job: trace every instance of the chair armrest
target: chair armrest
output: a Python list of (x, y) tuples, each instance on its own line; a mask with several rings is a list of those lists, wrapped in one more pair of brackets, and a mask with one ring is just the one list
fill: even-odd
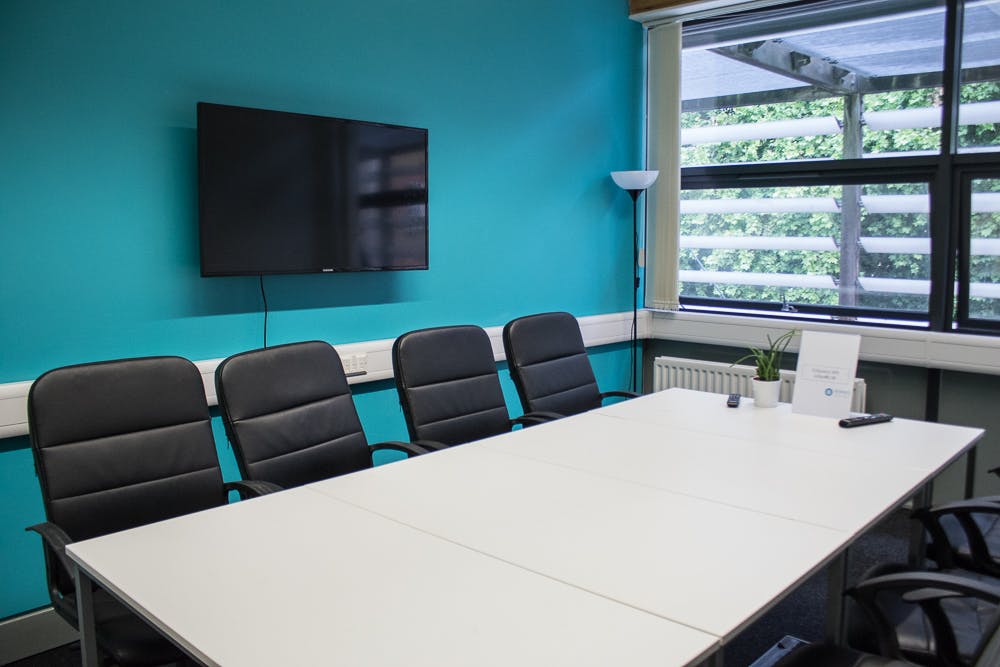
[(931, 537), (931, 556), (942, 570), (957, 567), (952, 549), (952, 545), (940, 520), (944, 516), (954, 516), (966, 537), (973, 566), (980, 571), (995, 576), (1000, 576), (1000, 567), (994, 559), (979, 527), (973, 518), (972, 514), (991, 514), (1000, 517), (1000, 503), (998, 497), (990, 497), (957, 501), (914, 511), (912, 516), (920, 521)]
[(46, 522), (26, 527), (25, 531), (31, 531), (40, 534), (46, 544), (56, 556), (60, 563), (71, 577), (75, 580), (75, 569), (73, 564), (65, 552), (66, 546), (74, 542), (72, 539), (61, 527), (54, 523), (50, 522)]
[(902, 659), (898, 640), (893, 625), (882, 613), (876, 603), (877, 594), (886, 591), (896, 591), (904, 601), (920, 606), (930, 624), (939, 658), (943, 664), (958, 664), (958, 648), (954, 632), (948, 617), (940, 605), (941, 600), (958, 597), (969, 597), (978, 599), (993, 605), (1000, 605), (1000, 587), (975, 579), (936, 572), (913, 571), (890, 574), (873, 577), (849, 589), (846, 593), (855, 599), (876, 626), (880, 654), (889, 657)]
[(431, 451), (437, 451), (436, 449), (432, 449), (425, 447), (421, 444), (398, 441), (387, 441), (369, 445), (370, 452), (384, 450), (389, 450), (403, 452), (411, 456), (415, 456), (427, 453)]
[(517, 425), (528, 426), (535, 425), (563, 418), (565, 416), (559, 413), (544, 411), (533, 411), (511, 420), (512, 426)]
[(639, 397), (641, 394), (633, 392), (627, 391), (608, 391), (606, 392), (601, 392), (600, 396), (602, 401), (607, 398), (616, 397), (630, 399)]
[(954, 515), (980, 513), (1000, 515), (1000, 496), (990, 496), (950, 502), (935, 506), (921, 508), (914, 511), (911, 516), (923, 522), (927, 519), (935, 519), (943, 515)]
[(429, 452), (434, 451), (438, 451), (449, 448), (449, 445), (437, 441), (425, 440), (415, 440), (410, 443), (427, 450)]
[(239, 481), (225, 482), (225, 491), (237, 491), (242, 499), (252, 498), (261, 496), (283, 490), (283, 487), (269, 482), (258, 480), (237, 480)]
[(416, 440), (411, 443), (421, 448), (428, 450), (428, 452), (446, 449), (450, 446), (440, 442), (428, 440)]

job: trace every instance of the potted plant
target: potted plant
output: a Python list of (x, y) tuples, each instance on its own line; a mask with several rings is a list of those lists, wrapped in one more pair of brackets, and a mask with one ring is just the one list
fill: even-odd
[(753, 379), (753, 392), (754, 404), (758, 407), (773, 407), (777, 406), (780, 389), (780, 375), (782, 355), (798, 330), (791, 330), (772, 340), (771, 335), (767, 335), (768, 348), (749, 347), (749, 353), (734, 362), (734, 365), (749, 359), (753, 359), (755, 363), (757, 374)]

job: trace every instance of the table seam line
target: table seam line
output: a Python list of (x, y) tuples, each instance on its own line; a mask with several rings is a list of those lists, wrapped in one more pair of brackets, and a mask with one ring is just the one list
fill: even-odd
[(839, 528), (815, 522), (751, 508), (695, 494), (663, 488), (646, 483), (628, 479), (605, 473), (600, 473), (569, 465), (536, 458), (525, 454), (510, 452), (503, 452), (500, 448), (495, 449), (491, 448), (492, 451), (539, 463), (551, 465), (563, 469), (593, 475), (604, 479), (608, 479), (642, 488), (673, 495), (700, 500), (717, 505), (747, 512), (811, 526), (838, 533), (847, 533), (847, 529)]
[(308, 490), (326, 498), (361, 510), (431, 537), (516, 568), (559, 583), (608, 601), (663, 620), (688, 628), (715, 638), (716, 642), (721, 646), (723, 637), (709, 630), (695, 626), (635, 605), (614, 598), (560, 578), (514, 562), (423, 528), (419, 527), (333, 494), (313, 489)]

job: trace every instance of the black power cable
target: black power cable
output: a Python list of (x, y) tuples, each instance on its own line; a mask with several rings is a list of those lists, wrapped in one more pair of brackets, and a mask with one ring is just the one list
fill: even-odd
[(267, 349), (267, 336), (268, 314), (268, 307), (264, 283), (262, 274), (259, 274), (259, 282), (263, 305), (263, 313), (264, 317), (263, 324), (263, 347)]

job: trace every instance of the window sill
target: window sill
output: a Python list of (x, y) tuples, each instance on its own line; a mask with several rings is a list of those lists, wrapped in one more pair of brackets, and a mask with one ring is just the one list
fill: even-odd
[[(786, 322), (772, 318), (685, 311), (651, 311), (649, 338), (741, 347), (766, 344), (766, 335), (774, 337), (792, 328), (838, 333), (858, 334), (862, 337), (860, 355), (861, 360), (993, 375), (1000, 375), (1000, 337), (921, 331), (850, 324), (806, 321), (799, 320)], [(794, 343), (788, 350), (793, 351), (797, 349)]]

